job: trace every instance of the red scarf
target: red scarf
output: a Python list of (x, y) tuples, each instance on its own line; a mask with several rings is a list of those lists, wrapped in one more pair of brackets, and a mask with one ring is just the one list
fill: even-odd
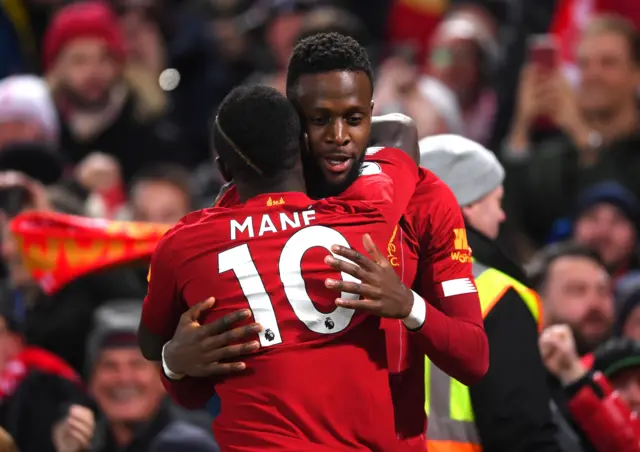
[(27, 212), (13, 219), (10, 227), (29, 271), (46, 294), (53, 294), (65, 285), (83, 275), (108, 267), (132, 262), (150, 257), (159, 241), (170, 226), (159, 224), (111, 221), (47, 212)]

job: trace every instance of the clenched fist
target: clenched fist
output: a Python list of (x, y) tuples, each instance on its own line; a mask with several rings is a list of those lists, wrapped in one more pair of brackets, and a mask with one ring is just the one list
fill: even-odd
[(582, 364), (576, 350), (574, 338), (570, 328), (566, 325), (554, 325), (544, 330), (539, 339), (539, 343), (542, 359), (548, 371), (559, 379), (563, 384), (567, 385), (580, 379), (587, 371)]
[(79, 405), (72, 405), (69, 409), (68, 415), (53, 427), (53, 442), (57, 452), (79, 452), (88, 450), (94, 433), (95, 425), (95, 421), (93, 413), (89, 408)]

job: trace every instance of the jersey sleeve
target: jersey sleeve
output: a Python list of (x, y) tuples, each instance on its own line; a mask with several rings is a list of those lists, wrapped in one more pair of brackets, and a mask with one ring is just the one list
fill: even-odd
[(420, 235), (420, 254), (416, 285), (418, 292), (427, 302), (425, 320), (420, 329), (411, 335), (413, 340), (432, 361), (445, 372), (467, 385), (479, 380), (488, 370), (488, 342), (484, 330), (479, 298), (472, 271), (471, 250), (467, 242), (464, 219), (453, 194), (445, 184), (436, 179), (428, 191), (428, 197), (412, 206), (411, 219)]
[(418, 166), (406, 153), (399, 149), (387, 147), (383, 148), (369, 148), (361, 167), (360, 177), (340, 196), (349, 200), (360, 200), (368, 202), (379, 208), (389, 223), (394, 225), (399, 221), (415, 191), (416, 185), (419, 179)]
[(152, 256), (148, 276), (148, 291), (143, 303), (141, 322), (151, 333), (166, 341), (171, 339), (183, 310), (180, 306), (176, 274), (174, 266), (175, 258), (172, 246), (173, 238), (170, 231), (159, 243)]

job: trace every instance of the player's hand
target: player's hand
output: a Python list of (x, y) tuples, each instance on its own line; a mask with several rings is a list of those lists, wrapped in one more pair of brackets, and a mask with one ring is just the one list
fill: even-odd
[(52, 438), (54, 446), (57, 452), (78, 452), (88, 450), (94, 433), (95, 425), (95, 421), (93, 413), (89, 408), (79, 405), (72, 405), (69, 409), (67, 416), (61, 421), (54, 425), (52, 433)]
[(544, 364), (549, 372), (557, 377), (565, 385), (576, 381), (582, 377), (587, 371), (582, 364), (576, 350), (576, 347), (573, 335), (570, 329), (567, 325), (554, 325), (544, 330), (540, 336), (539, 341), (540, 350)]
[(259, 341), (251, 341), (239, 344), (229, 345), (256, 335), (263, 328), (256, 323), (233, 328), (237, 323), (250, 318), (252, 312), (248, 309), (234, 311), (211, 323), (203, 325), (199, 322), (201, 315), (215, 304), (215, 298), (212, 297), (193, 306), (181, 316), (179, 323), (173, 337), (165, 347), (164, 356), (167, 367), (174, 373), (197, 377), (218, 376), (232, 374), (244, 370), (247, 365), (243, 362), (222, 362), (245, 355), (258, 349)]
[(336, 299), (336, 304), (342, 307), (354, 309), (361, 309), (384, 318), (404, 318), (409, 315), (413, 306), (413, 294), (400, 280), (389, 261), (377, 247), (369, 235), (365, 234), (363, 238), (363, 245), (370, 257), (365, 256), (353, 249), (336, 245), (332, 246), (332, 252), (351, 261), (351, 263), (328, 255), (324, 261), (334, 269), (349, 274), (358, 279), (361, 283), (340, 280), (326, 279), (325, 284), (328, 289), (360, 295), (361, 299), (356, 300)]

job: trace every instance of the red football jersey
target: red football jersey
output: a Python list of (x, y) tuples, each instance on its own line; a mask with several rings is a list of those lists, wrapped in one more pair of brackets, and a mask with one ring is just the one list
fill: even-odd
[(464, 382), (478, 373), (477, 369), (487, 365), (488, 358), (479, 301), (472, 272), (471, 251), (466, 239), (465, 225), (461, 210), (451, 190), (436, 175), (420, 167), (420, 179), (409, 205), (387, 248), (388, 258), (406, 285), (411, 287), (427, 301), (426, 321), (421, 330), (410, 333), (399, 320), (383, 319), (382, 325), (386, 332), (388, 362), (397, 433), (400, 441), (396, 452), (424, 451), (426, 427), (424, 373), (425, 354), (430, 356), (431, 360)]
[[(223, 451), (286, 450), (293, 451), (390, 450), (396, 442), (391, 397), (389, 388), (384, 337), (378, 318), (335, 306), (335, 294), (324, 287), (326, 277), (340, 278), (323, 261), (331, 245), (340, 244), (360, 249), (363, 233), (370, 233), (378, 245), (385, 247), (415, 188), (418, 173), (415, 164), (400, 151), (391, 149), (377, 150), (376, 164), (364, 166), (361, 176), (343, 196), (314, 202), (302, 193), (283, 193), (257, 196), (243, 204), (228, 208), (219, 207), (196, 212), (186, 217), (164, 237), (152, 259), (149, 291), (144, 304), (142, 321), (149, 330), (167, 340), (171, 337), (184, 306), (176, 306), (174, 299), (181, 299), (187, 307), (213, 295), (218, 301), (205, 321), (211, 321), (238, 309), (249, 307), (264, 330), (259, 335), (261, 350), (246, 359), (248, 369), (244, 374), (214, 383), (222, 403), (222, 411), (214, 422), (214, 433)], [(343, 279), (353, 279), (344, 273)]]

